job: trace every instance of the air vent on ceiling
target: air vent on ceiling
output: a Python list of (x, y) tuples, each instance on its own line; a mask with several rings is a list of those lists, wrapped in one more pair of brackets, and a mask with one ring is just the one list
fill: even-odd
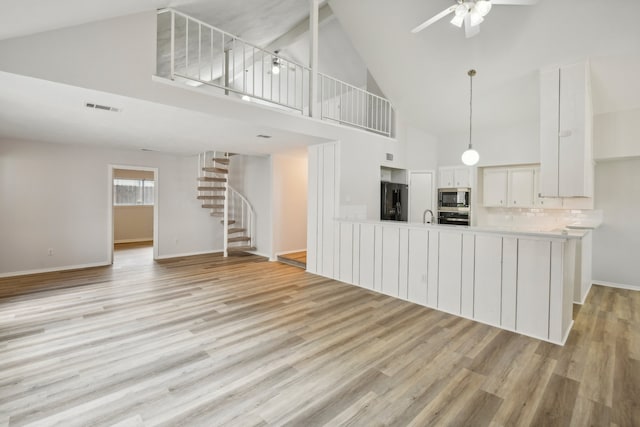
[(262, 134), (257, 135), (258, 138), (262, 138), (267, 139), (271, 138), (273, 136)]
[(123, 110), (118, 108), (105, 105), (98, 104), (87, 102), (86, 101), (85, 106), (88, 108), (101, 110), (115, 112), (120, 112)]

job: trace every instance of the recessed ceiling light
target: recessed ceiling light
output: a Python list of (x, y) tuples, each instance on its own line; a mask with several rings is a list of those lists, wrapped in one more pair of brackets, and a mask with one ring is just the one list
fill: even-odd
[(122, 110), (123, 109), (110, 106), (99, 104), (87, 102), (85, 102), (85, 107), (92, 109), (115, 112), (122, 112)]
[(257, 135), (258, 138), (262, 138), (267, 139), (271, 138), (273, 136), (262, 134)]

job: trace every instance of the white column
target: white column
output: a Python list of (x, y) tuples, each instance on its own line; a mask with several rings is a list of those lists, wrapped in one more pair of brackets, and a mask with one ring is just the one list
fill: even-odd
[(311, 70), (309, 85), (310, 94), (309, 95), (309, 117), (318, 117), (318, 111), (316, 111), (316, 106), (318, 98), (317, 94), (318, 80), (317, 70), (318, 64), (318, 33), (319, 11), (319, 4), (320, 0), (309, 0), (310, 4), (310, 13), (309, 17), (310, 21), (310, 59), (309, 63)]

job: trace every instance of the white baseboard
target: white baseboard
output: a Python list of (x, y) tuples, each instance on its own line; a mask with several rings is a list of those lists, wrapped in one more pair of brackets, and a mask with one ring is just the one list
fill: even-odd
[(201, 255), (212, 254), (222, 253), (223, 252), (220, 248), (215, 250), (207, 251), (192, 252), (186, 253), (182, 253), (166, 255), (162, 255), (155, 258), (155, 260), (164, 260), (168, 259), (185, 257)]
[(288, 251), (278, 252), (275, 254), (276, 257), (282, 255), (290, 254), (291, 253), (302, 252), (308, 250), (305, 248), (303, 249), (292, 250)]
[(0, 278), (13, 277), (37, 274), (54, 272), (72, 270), (108, 266), (112, 263), (106, 260), (105, 262), (90, 263), (84, 264), (72, 265), (56, 267), (39, 269), (28, 270), (4, 273), (0, 273)]
[(115, 239), (114, 244), (127, 243), (149, 242), (153, 242), (153, 238), (139, 238), (137, 239), (126, 239), (116, 240)]
[(593, 283), (589, 285), (589, 287), (586, 292), (581, 301), (573, 301), (574, 304), (583, 305), (584, 305), (589, 294), (591, 290)]
[(640, 291), (640, 286), (636, 286), (624, 284), (620, 284), (612, 282), (597, 280), (593, 280), (592, 282), (593, 284), (598, 285), (616, 288), (624, 289), (629, 290)]

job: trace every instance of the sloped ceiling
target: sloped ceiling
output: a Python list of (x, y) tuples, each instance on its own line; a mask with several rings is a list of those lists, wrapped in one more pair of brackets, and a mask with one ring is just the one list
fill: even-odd
[(488, 127), (538, 119), (538, 69), (549, 65), (575, 62), (590, 58), (592, 67), (594, 110), (599, 113), (640, 107), (640, 27), (637, 20), (640, 15), (640, 0), (540, 0), (536, 6), (495, 6), (482, 24), (480, 34), (467, 40), (463, 32), (444, 19), (417, 34), (411, 34), (409, 30), (452, 4), (453, 0), (329, 0), (329, 4), (376, 80), (403, 118), (430, 132), (441, 134), (458, 131), (468, 125), (469, 103), (469, 78), (466, 71), (474, 67), (479, 72), (474, 79), (474, 125)]

